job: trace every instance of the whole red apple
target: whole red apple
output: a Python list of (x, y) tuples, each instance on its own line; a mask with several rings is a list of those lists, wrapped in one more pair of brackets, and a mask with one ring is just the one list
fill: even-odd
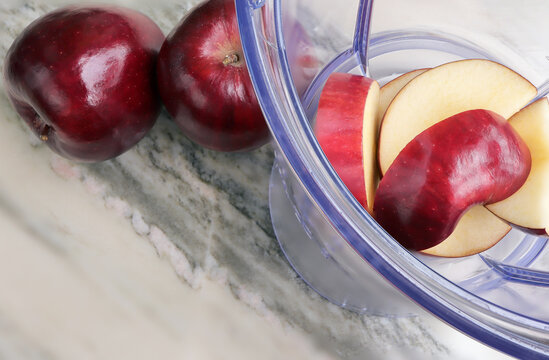
[(155, 70), (156, 57), (164, 39), (162, 32), (154, 22), (141, 13), (125, 8), (109, 6), (68, 6), (49, 13), (30, 24), (14, 42), (9, 50), (5, 61), (4, 76), (8, 95), (17, 111), (32, 130), (52, 149), (64, 157), (80, 161), (102, 161), (119, 155), (137, 143), (153, 126), (159, 113), (161, 104), (156, 91)]
[(208, 148), (220, 151), (231, 151), (248, 150), (265, 144), (269, 138), (269, 131), (254, 91), (242, 50), (235, 9), (234, 0), (208, 0), (192, 10), (168, 36), (160, 51), (157, 66), (158, 85), (161, 97), (167, 109), (183, 132), (192, 140)]
[(477, 204), (491, 204), (505, 199), (517, 191), (525, 183), (531, 168), (531, 154), (526, 144), (503, 117), (491, 111), (480, 109), (462, 112), (448, 118), (430, 127), (415, 137), (398, 155), (381, 180), (375, 196), (374, 207), (375, 218), (394, 238), (407, 248), (415, 250), (423, 250), (434, 246), (446, 239), (454, 230), (459, 219), (468, 209)]

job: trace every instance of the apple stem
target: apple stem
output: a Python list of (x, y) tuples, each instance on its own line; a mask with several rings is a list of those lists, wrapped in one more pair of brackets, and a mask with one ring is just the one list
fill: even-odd
[(223, 60), (223, 64), (226, 65), (231, 65), (235, 66), (236, 65), (240, 62), (240, 58), (238, 54), (234, 53), (232, 54), (226, 55), (224, 59)]
[(48, 125), (43, 122), (38, 114), (34, 111), (34, 118), (32, 121), (32, 125), (35, 130), (38, 134), (38, 137), (44, 142), (48, 141), (50, 132), (52, 127)]
[(50, 128), (51, 130), (50, 126), (46, 125), (44, 125), (40, 133), (39, 138), (43, 141), (45, 142), (48, 141), (49, 138)]

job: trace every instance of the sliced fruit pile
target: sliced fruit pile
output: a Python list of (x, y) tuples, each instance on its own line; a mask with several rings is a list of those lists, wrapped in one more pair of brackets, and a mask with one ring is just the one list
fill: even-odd
[(432, 69), (420, 69), (404, 74), (378, 89), (376, 81), (356, 75), (334, 73), (330, 76), (321, 94), (314, 131), (329, 161), (354, 196), (394, 238), (407, 248), (438, 256), (457, 257), (475, 254), (493, 246), (510, 231), (510, 224), (544, 234), (549, 226), (549, 133), (549, 103), (546, 98), (527, 105), (537, 94), (536, 88), (523, 77), (503, 65), (487, 60), (471, 59), (448, 63)]

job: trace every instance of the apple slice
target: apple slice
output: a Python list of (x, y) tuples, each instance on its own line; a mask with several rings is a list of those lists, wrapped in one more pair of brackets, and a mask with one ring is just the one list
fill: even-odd
[(439, 244), (453, 232), (459, 220), (466, 211), (474, 205), (491, 203), (503, 200), (518, 190), (527, 179), (531, 165), (531, 157), (528, 147), (503, 117), (489, 110), (478, 109), (463, 112), (450, 117), (428, 128), (413, 139), (399, 154), (382, 179), (377, 190), (374, 205), (375, 218), (395, 239), (408, 249), (417, 250), (424, 250)]
[(372, 213), (374, 196), (379, 176), (378, 175), (376, 155), (378, 130), (379, 126), (377, 113), (379, 100), (379, 86), (376, 81), (362, 76), (343, 73), (332, 73), (328, 79), (321, 93), (314, 130), (320, 145), (335, 170), (343, 182), (366, 210)]
[(382, 119), (387, 109), (397, 94), (406, 84), (419, 75), (423, 73), (429, 69), (418, 69), (403, 74), (395, 78), (384, 85), (380, 89), (380, 95), (378, 115), (379, 118)]
[(504, 220), (522, 227), (532, 229), (544, 229), (549, 226), (549, 103), (547, 98), (543, 98), (526, 107), (511, 117), (509, 122), (527, 144), (531, 152), (532, 158), (532, 168), (528, 178), (525, 183), (515, 194), (504, 200), (487, 206), (489, 210)]
[(437, 245), (421, 252), (425, 254), (442, 257), (462, 257), (477, 254), (490, 248), (499, 242), (511, 229), (511, 227), (492, 214), (482, 205), (475, 205), (464, 213), (453, 232), (449, 237)]
[[(488, 109), (507, 117), (514, 113), (527, 104), (536, 95), (536, 88), (521, 76), (500, 64), (486, 60), (473, 59), (448, 63), (426, 71), (413, 79), (398, 93), (390, 104), (381, 124), (378, 157), (380, 169), (382, 175), (393, 161), (396, 156), (412, 138), (436, 122), (463, 111), (477, 108)], [(483, 206), (477, 206), (468, 211), (475, 213), (464, 215), (452, 234), (439, 246), (422, 251), (425, 253), (440, 256), (454, 257), (470, 255), (487, 249), (499, 241), (511, 229), (509, 225), (495, 216)], [(479, 224), (485, 224), (480, 231)]]
[(536, 88), (532, 84), (515, 72), (500, 64), (488, 60), (472, 59), (447, 63), (429, 70), (410, 81), (397, 95), (391, 103), (382, 121), (379, 142), (379, 160), (381, 173), (384, 174), (399, 153), (414, 137), (433, 124), (463, 111), (475, 109), (484, 109), (493, 111), (507, 119), (533, 99), (537, 92)]

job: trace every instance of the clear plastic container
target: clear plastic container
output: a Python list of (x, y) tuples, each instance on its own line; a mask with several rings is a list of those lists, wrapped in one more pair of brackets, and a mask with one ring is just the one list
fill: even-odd
[(389, 316), (406, 316), (426, 309), (458, 329), (497, 349), (521, 358), (544, 358), (549, 356), (549, 271), (549, 252), (546, 239), (514, 229), (495, 246), (481, 254), (457, 259), (431, 257), (408, 251), (388, 235), (358, 203), (339, 179), (320, 148), (310, 126), (314, 118), (320, 90), (330, 72), (342, 71), (368, 75), (383, 83), (409, 70), (428, 67), (463, 58), (487, 58), (501, 63), (517, 71), (538, 87), (538, 98), (547, 95), (549, 68), (549, 45), (543, 43), (543, 33), (549, 34), (546, 5), (543, 1), (531, 1), (519, 6), (513, 1), (422, 1), (391, 0), (379, 1), (373, 6), (369, 1), (287, 0), (236, 1), (239, 24), (246, 58), (257, 93), (272, 132), (277, 153), (272, 175), (270, 192), (271, 212), (277, 237), (290, 263), (310, 286), (336, 304), (356, 311)]

